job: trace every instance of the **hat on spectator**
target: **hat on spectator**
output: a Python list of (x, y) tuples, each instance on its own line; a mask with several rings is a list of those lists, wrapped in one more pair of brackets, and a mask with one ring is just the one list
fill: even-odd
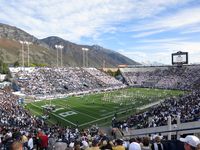
[(69, 145), (70, 148), (73, 148), (74, 147), (74, 143), (72, 141)]
[(88, 142), (86, 142), (85, 140), (83, 141), (82, 142), (83, 145), (80, 147), (83, 149), (87, 149), (89, 146)]
[(157, 134), (156, 134), (151, 137), (154, 139), (156, 139), (158, 137), (161, 139), (164, 137)]
[(107, 145), (107, 143), (108, 143), (105, 139), (102, 143), (103, 146)]
[(192, 135), (188, 135), (184, 138), (180, 138), (180, 141), (188, 144), (194, 147), (198, 146), (196, 145), (200, 143), (199, 137), (198, 139), (196, 136)]
[(100, 142), (96, 139), (94, 139), (92, 142), (92, 146), (95, 146)]
[(115, 141), (117, 145), (122, 145), (123, 144), (123, 140), (122, 139), (118, 139)]

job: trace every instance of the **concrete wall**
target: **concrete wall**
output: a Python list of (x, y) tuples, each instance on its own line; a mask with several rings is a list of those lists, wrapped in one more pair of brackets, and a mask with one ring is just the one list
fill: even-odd
[[(127, 136), (137, 136), (139, 134), (146, 134), (144, 135), (140, 135), (142, 136), (149, 135), (149, 133), (153, 133), (155, 134), (159, 132), (166, 131), (168, 131), (168, 126), (163, 126), (159, 127), (148, 128), (142, 129), (129, 129), (129, 133), (125, 132), (123, 133)], [(181, 123), (179, 127), (175, 124), (176, 125), (172, 125), (171, 129), (174, 130), (182, 129), (195, 128), (200, 128), (200, 121), (194, 121), (196, 122)], [(200, 133), (200, 129), (196, 130), (192, 130), (180, 131), (179, 130), (178, 135), (193, 133), (197, 134)], [(175, 135), (176, 135), (176, 132), (173, 132), (170, 134)], [(168, 133), (162, 133), (162, 135), (168, 135)]]

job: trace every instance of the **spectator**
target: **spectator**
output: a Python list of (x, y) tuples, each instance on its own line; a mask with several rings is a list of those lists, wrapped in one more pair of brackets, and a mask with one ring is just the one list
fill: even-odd
[(161, 136), (157, 135), (155, 135), (154, 138), (154, 142), (151, 147), (152, 150), (165, 150), (163, 144), (161, 142)]
[(197, 146), (200, 142), (199, 138), (195, 137), (197, 136), (192, 135), (188, 135), (184, 138), (180, 138), (180, 141), (183, 142), (184, 142), (184, 149), (187, 150), (195, 150)]
[(200, 150), (200, 143), (198, 144), (197, 145), (196, 150)]
[(99, 141), (95, 139), (92, 141), (92, 146), (88, 149), (91, 150), (100, 150), (98, 143), (99, 145)]
[(12, 143), (11, 146), (10, 150), (23, 150), (23, 144), (21, 143), (22, 142), (16, 141)]
[(123, 145), (123, 140), (119, 139), (118, 138), (115, 142), (115, 146), (111, 149), (116, 150), (125, 150), (125, 147)]
[(150, 142), (149, 137), (144, 137), (142, 143), (143, 143), (142, 150), (151, 150)]
[(129, 150), (141, 150), (141, 147), (139, 143), (137, 143), (135, 138), (134, 138), (130, 139), (130, 141)]

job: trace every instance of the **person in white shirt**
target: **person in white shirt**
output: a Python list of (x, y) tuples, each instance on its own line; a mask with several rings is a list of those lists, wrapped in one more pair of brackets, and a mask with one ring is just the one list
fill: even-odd
[(141, 150), (141, 147), (139, 143), (137, 143), (135, 138), (134, 138), (130, 139), (130, 141), (129, 150)]
[(33, 139), (30, 133), (28, 137), (29, 138), (28, 141), (28, 146), (30, 149), (31, 150), (34, 148)]

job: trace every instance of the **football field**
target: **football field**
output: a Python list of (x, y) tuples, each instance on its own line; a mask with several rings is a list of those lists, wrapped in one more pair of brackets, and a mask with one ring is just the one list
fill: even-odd
[[(111, 121), (114, 115), (119, 119), (124, 119), (131, 114), (136, 113), (138, 109), (144, 106), (164, 99), (168, 97), (177, 96), (184, 93), (183, 91), (173, 90), (152, 89), (146, 88), (127, 88), (129, 89), (124, 89), (110, 92), (80, 96), (74, 96), (61, 99), (47, 100), (40, 101), (26, 104), (26, 109), (30, 110), (32, 114), (40, 117), (46, 115), (50, 116), (45, 120), (51, 124), (59, 124), (63, 126), (77, 126), (81, 128), (97, 124), (100, 126), (103, 125), (111, 125)], [(49, 108), (49, 106), (53, 107), (53, 110), (47, 112), (45, 108)]]

